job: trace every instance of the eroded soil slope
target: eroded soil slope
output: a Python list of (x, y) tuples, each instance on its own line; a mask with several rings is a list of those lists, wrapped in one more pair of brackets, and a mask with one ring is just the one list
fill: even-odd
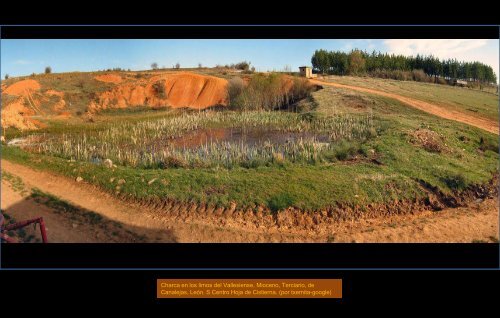
[(136, 107), (168, 107), (177, 108), (184, 107), (200, 109), (221, 105), (226, 105), (227, 85), (227, 79), (187, 72), (143, 73), (128, 72), (121, 75), (112, 73), (108, 73), (97, 75), (90, 73), (77, 73), (37, 75), (27, 79), (10, 79), (2, 83), (2, 128), (14, 127), (21, 130), (30, 130), (43, 126), (38, 119), (50, 118), (61, 119), (95, 113), (105, 109)]
[(154, 76), (148, 79), (133, 81), (128, 81), (118, 85), (110, 91), (105, 92), (98, 97), (96, 101), (92, 101), (89, 106), (89, 111), (93, 112), (109, 108), (122, 108), (138, 106), (147, 106), (156, 107), (169, 106), (174, 108), (183, 107), (202, 109), (213, 106), (226, 104), (226, 90), (227, 82), (225, 79), (185, 72), (161, 75)]
[[(2, 208), (8, 215), (20, 220), (43, 215), (49, 229), (49, 240), (60, 242), (122, 242), (126, 241), (145, 242), (465, 242), (498, 242), (498, 198), (489, 198), (475, 201), (463, 207), (444, 209), (440, 211), (424, 211), (416, 214), (392, 215), (385, 217), (336, 222), (314, 231), (299, 227), (255, 226), (253, 218), (239, 222), (230, 216), (218, 215), (203, 218), (195, 211), (187, 211), (183, 213), (126, 202), (101, 191), (87, 184), (49, 173), (40, 171), (2, 160), (2, 170), (22, 180), (23, 190), (19, 188), (20, 180), (16, 183), (8, 180), (2, 180)], [(46, 193), (57, 197), (77, 208), (71, 213), (61, 213), (56, 204), (48, 204), (43, 200), (35, 200), (25, 194), (35, 188), (42, 189)], [(93, 215), (89, 223), (88, 214)], [(180, 210), (172, 206), (170, 210)]]

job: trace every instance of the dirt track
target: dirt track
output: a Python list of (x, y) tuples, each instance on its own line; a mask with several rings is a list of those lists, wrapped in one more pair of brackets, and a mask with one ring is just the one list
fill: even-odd
[[(273, 229), (264, 229), (250, 230), (228, 222), (221, 223), (204, 221), (197, 222), (195, 218), (185, 219), (171, 218), (165, 210), (162, 214), (148, 208), (126, 203), (98, 190), (92, 186), (50, 173), (38, 171), (2, 160), (2, 170), (21, 178), (27, 190), (36, 188), (65, 200), (83, 211), (69, 215), (60, 213), (53, 208), (19, 193), (8, 180), (2, 180), (1, 207), (10, 215), (20, 220), (36, 216), (43, 216), (47, 222), (49, 240), (53, 242), (471, 242), (475, 241), (492, 242), (498, 239), (498, 199), (490, 199), (475, 203), (468, 207), (444, 210), (439, 212), (425, 212), (418, 215), (396, 216), (388, 218), (345, 222), (331, 226), (320, 234), (303, 231)], [(99, 223), (92, 225), (85, 221), (84, 214), (91, 212), (96, 213), (103, 217)]]
[(444, 118), (464, 123), (469, 125), (474, 126), (495, 134), (499, 134), (499, 127), (498, 122), (482, 118), (472, 116), (458, 111), (446, 109), (437, 105), (422, 101), (392, 93), (356, 86), (347, 85), (317, 80), (309, 80), (313, 83), (319, 85), (324, 85), (341, 88), (350, 89), (362, 92), (378, 95), (395, 99), (410, 106), (431, 114)]

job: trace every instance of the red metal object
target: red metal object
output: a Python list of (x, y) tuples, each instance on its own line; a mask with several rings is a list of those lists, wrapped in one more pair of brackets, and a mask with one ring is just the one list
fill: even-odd
[(18, 241), (8, 236), (5, 232), (22, 228), (27, 226), (31, 224), (39, 224), (43, 244), (48, 242), (45, 225), (44, 221), (42, 217), (37, 218), (18, 222), (4, 226), (4, 217), (0, 212), (0, 239), (8, 243), (17, 243)]

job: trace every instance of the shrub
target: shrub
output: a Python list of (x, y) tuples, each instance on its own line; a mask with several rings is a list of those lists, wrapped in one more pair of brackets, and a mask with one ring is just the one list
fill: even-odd
[(357, 147), (353, 144), (346, 141), (342, 141), (335, 146), (333, 150), (333, 155), (336, 159), (340, 161), (344, 161), (350, 159), (357, 153), (358, 153), (359, 148)]
[(410, 80), (421, 82), (433, 82), (432, 78), (425, 74), (424, 70), (415, 70), (411, 71), (393, 70), (376, 69), (370, 73), (371, 76), (380, 78), (407, 81), (412, 81)]
[(157, 97), (164, 99), (167, 98), (166, 92), (165, 89), (165, 81), (156, 81), (152, 86), (153, 89)]
[(245, 110), (256, 110), (260, 109), (269, 110), (273, 110), (289, 106), (293, 103), (308, 96), (312, 90), (312, 86), (308, 84), (307, 80), (300, 78), (292, 79), (280, 74), (272, 74), (268, 75), (260, 74), (254, 74), (248, 85), (241, 89), (241, 83), (230, 85), (231, 94), (240, 94), (231, 96), (230, 102), (233, 107)]
[(350, 53), (349, 58), (349, 73), (353, 75), (356, 75), (361, 74), (365, 72), (365, 62), (366, 62), (360, 50), (355, 50)]
[(411, 140), (412, 143), (417, 144), (421, 146), (426, 150), (430, 152), (441, 153), (444, 149), (443, 141), (441, 136), (435, 132), (431, 130), (427, 129), (418, 129), (412, 133)]
[(9, 74), (5, 74), (5, 80), (9, 79)]
[(437, 78), (437, 83), (443, 85), (449, 84), (448, 83), (444, 78), (440, 77)]
[(268, 202), (268, 205), (271, 211), (274, 213), (292, 206), (294, 204), (294, 200), (289, 193), (282, 193), (272, 197)]
[(414, 81), (421, 82), (429, 82), (429, 78), (425, 73), (423, 70), (419, 69), (417, 70), (413, 70), (412, 73), (412, 78)]
[(155, 62), (154, 61), (151, 65), (151, 69), (156, 70), (158, 69), (158, 64)]
[(233, 68), (240, 70), (247, 71), (250, 69), (250, 65), (251, 63), (246, 61), (242, 61), (242, 62), (237, 63), (233, 65), (232, 64)]
[(178, 61), (175, 65), (176, 70), (177, 69), (180, 69), (180, 64)]
[(310, 95), (312, 88), (308, 81), (309, 80), (307, 80), (303, 78), (297, 78), (297, 77), (293, 79), (292, 94), (292, 101), (290, 102), (294, 102), (302, 99)]
[(229, 104), (236, 102), (237, 99), (242, 93), (245, 88), (245, 84), (244, 80), (239, 77), (234, 77), (236, 78), (231, 78), (228, 83), (228, 88), (227, 93), (228, 91), (228, 96)]
[(52, 70), (50, 66), (47, 66), (45, 69), (45, 74), (49, 74), (52, 73)]
[(183, 160), (181, 158), (171, 157), (173, 156), (169, 157), (166, 157), (164, 161), (159, 163), (159, 168), (165, 169), (170, 168), (183, 168), (187, 167), (187, 163)]
[(445, 183), (450, 189), (455, 190), (463, 190), (467, 187), (466, 182), (464, 175), (460, 173), (456, 174), (449, 174), (443, 177), (441, 177), (441, 181)]
[(479, 149), (484, 152), (488, 150), (498, 153), (499, 149), (498, 144), (493, 142), (492, 141), (488, 139), (484, 139), (482, 136), (480, 139), (479, 145)]

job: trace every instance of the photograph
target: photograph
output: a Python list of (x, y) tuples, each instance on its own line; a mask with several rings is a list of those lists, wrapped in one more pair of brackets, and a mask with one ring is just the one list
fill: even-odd
[(1, 194), (0, 235), (2, 243), (407, 243), (499, 243), (498, 181), (499, 169), (499, 38), (489, 39), (356, 38), (352, 39), (189, 39), (42, 39), (6, 38), (1, 40)]

